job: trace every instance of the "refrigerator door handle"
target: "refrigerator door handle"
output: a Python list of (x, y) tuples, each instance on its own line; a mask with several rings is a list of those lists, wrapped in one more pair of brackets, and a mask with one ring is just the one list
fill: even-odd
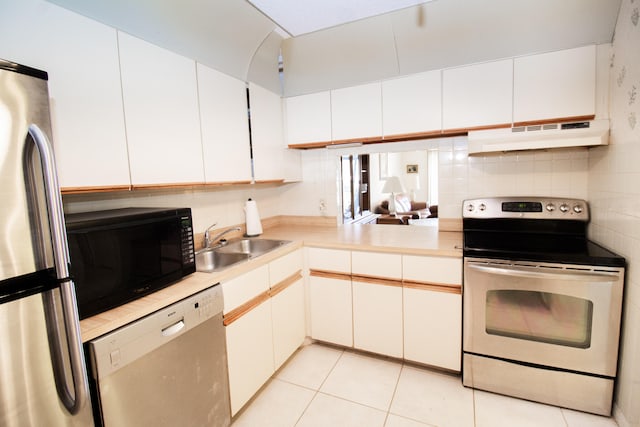
[[(28, 131), (34, 142), (39, 154), (42, 170), (53, 250), (54, 260), (57, 278), (60, 283), (61, 308), (69, 358), (69, 363), (74, 389), (74, 393), (70, 392), (66, 379), (63, 354), (65, 345), (58, 330), (50, 331), (50, 345), (52, 349), (52, 360), (55, 379), (59, 397), (69, 413), (73, 415), (78, 414), (89, 398), (88, 383), (81, 337), (74, 285), (69, 276), (69, 253), (61, 198), (52, 148), (46, 136), (36, 124), (30, 124)], [(49, 320), (53, 318), (56, 325), (58, 316), (52, 292), (47, 292), (45, 296), (45, 309)]]

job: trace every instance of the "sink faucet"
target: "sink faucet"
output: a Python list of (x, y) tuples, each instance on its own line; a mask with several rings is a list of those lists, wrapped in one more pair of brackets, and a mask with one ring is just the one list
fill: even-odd
[(235, 227), (227, 229), (217, 234), (213, 237), (210, 236), (210, 229), (218, 223), (214, 223), (214, 224), (207, 228), (205, 232), (204, 241), (204, 248), (209, 248), (215, 243), (220, 240), (223, 236), (231, 232), (242, 230), (240, 227)]
[(217, 222), (215, 222), (206, 229), (204, 235), (204, 240), (203, 247), (208, 249), (211, 243), (210, 234), (211, 227), (212, 228), (217, 225)]

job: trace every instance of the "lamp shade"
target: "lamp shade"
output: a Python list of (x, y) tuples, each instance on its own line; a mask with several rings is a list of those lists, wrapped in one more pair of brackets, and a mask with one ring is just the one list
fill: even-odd
[(392, 176), (387, 179), (382, 189), (382, 193), (404, 193), (405, 191), (403, 184), (398, 176)]

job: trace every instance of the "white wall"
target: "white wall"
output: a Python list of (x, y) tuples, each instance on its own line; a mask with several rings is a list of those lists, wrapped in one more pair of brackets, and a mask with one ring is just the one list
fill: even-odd
[(260, 185), (246, 185), (237, 188), (223, 187), (207, 190), (141, 190), (133, 192), (99, 193), (88, 195), (67, 195), (63, 197), (64, 213), (70, 213), (127, 207), (188, 207), (192, 209), (194, 232), (201, 233), (214, 222), (218, 222), (218, 228), (232, 225), (243, 224), (245, 220), (243, 208), (247, 199), (251, 198), (256, 201), (261, 218), (279, 215), (283, 210), (280, 196), (288, 187), (275, 187)]
[(635, 0), (623, 0), (615, 32), (613, 47), (614, 56), (611, 71), (610, 93), (611, 145), (589, 151), (589, 196), (592, 218), (590, 229), (591, 238), (625, 257), (628, 265), (625, 288), (624, 309), (618, 382), (616, 391), (614, 414), (620, 427), (640, 427), (640, 268), (640, 187), (640, 65), (640, 4)]

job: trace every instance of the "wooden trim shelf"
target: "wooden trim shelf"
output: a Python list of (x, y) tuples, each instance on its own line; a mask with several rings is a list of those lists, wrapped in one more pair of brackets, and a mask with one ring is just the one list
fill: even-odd
[(268, 290), (260, 294), (241, 305), (230, 311), (223, 316), (223, 325), (227, 326), (234, 322), (249, 312), (253, 309), (286, 289), (303, 278), (301, 269), (299, 271), (280, 282)]
[(313, 277), (362, 282), (395, 287), (403, 287), (407, 288), (457, 294), (462, 294), (462, 289), (461, 285), (448, 284), (428, 282), (422, 282), (409, 280), (385, 278), (381, 277), (328, 271), (311, 269), (308, 276)]
[(273, 297), (280, 293), (297, 282), (303, 278), (301, 270), (285, 279), (274, 286), (268, 291), (270, 297)]
[(269, 300), (270, 296), (269, 291), (265, 291), (243, 304), (232, 310), (223, 316), (223, 325), (227, 326), (234, 322), (250, 311), (254, 308), (258, 306), (262, 303)]
[(403, 280), (403, 287), (412, 289), (423, 290), (455, 294), (462, 294), (462, 289), (461, 285), (444, 284), (413, 281)]
[(311, 269), (309, 275), (311, 277), (315, 277), (333, 279), (342, 280), (346, 280), (350, 281), (352, 277), (350, 273), (335, 272), (320, 270), (315, 270)]
[(401, 279), (395, 279), (376, 277), (374, 276), (360, 275), (355, 274), (351, 276), (353, 281), (362, 282), (380, 285), (395, 287), (402, 287), (403, 283)]

